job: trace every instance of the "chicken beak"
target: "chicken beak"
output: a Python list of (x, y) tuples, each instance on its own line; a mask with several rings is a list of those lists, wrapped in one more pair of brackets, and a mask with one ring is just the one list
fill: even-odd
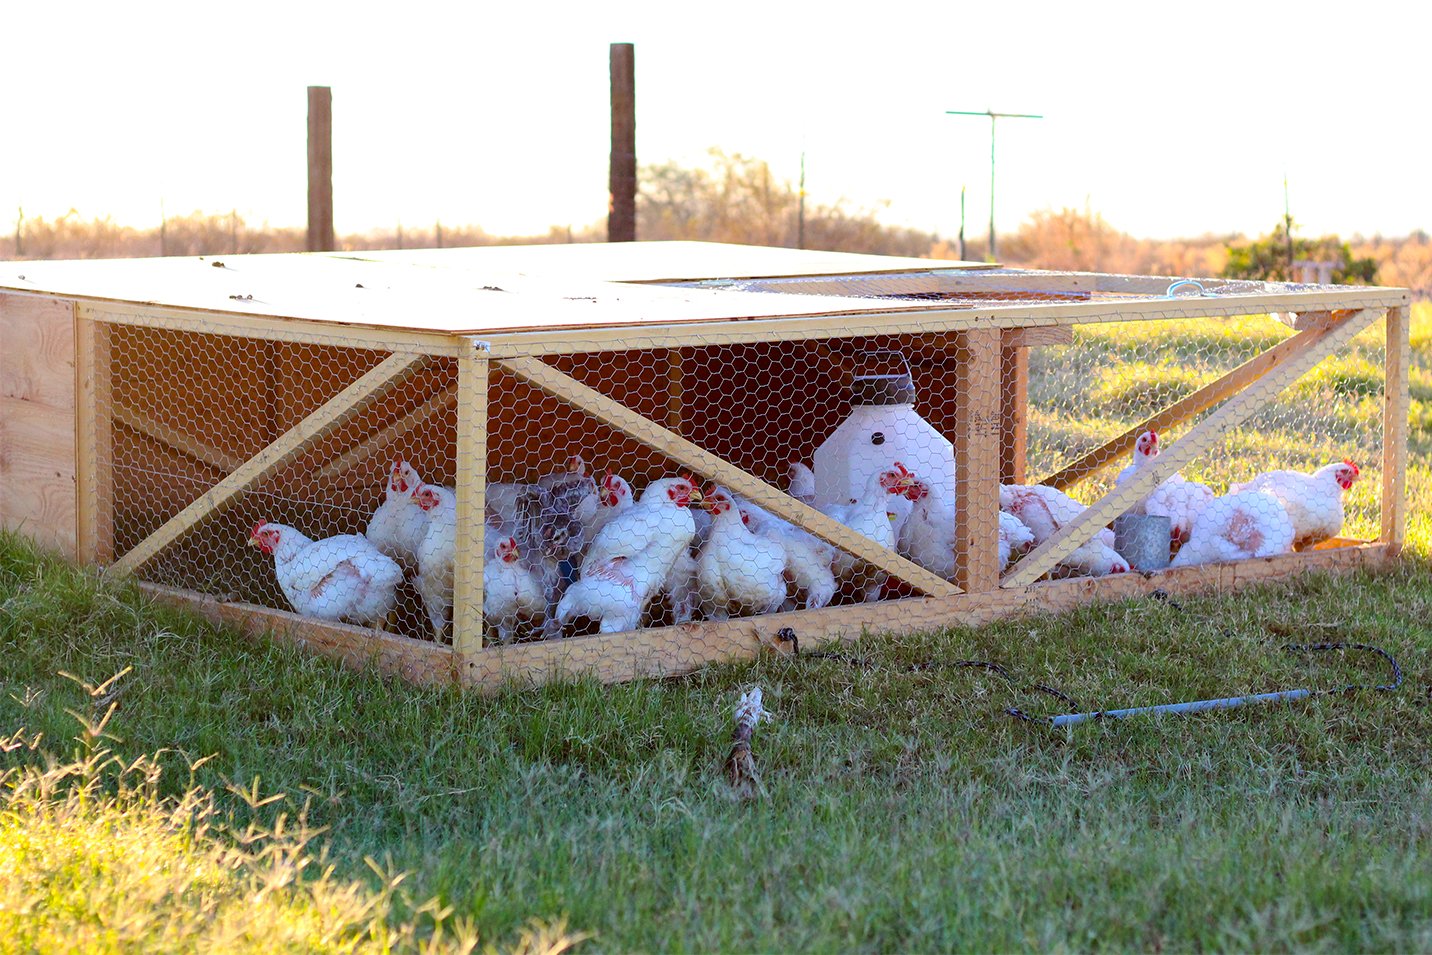
[(252, 535), (246, 542), (249, 547), (262, 548), (262, 544), (258, 538)]
[(707, 510), (711, 509), (709, 503), (703, 495), (699, 487), (693, 486), (689, 498), (689, 502), (703, 509)]

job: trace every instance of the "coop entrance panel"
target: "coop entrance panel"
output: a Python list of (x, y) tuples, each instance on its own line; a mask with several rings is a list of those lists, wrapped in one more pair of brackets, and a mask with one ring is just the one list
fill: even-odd
[(752, 249), (728, 275), (696, 268), (689, 254), (641, 263), (639, 250), (605, 250), (576, 270), (577, 252), (533, 253), (528, 267), (483, 269), (480, 249), (449, 257), (251, 257), (145, 266), (170, 293), (123, 305), (98, 273), (39, 268), (26, 281), (70, 298), (79, 383), (75, 393), (78, 553), (169, 597), (412, 677), (482, 683), (587, 671), (612, 680), (777, 649), (783, 627), (810, 643), (863, 630), (910, 630), (1152, 589), (1234, 584), (1318, 566), (1358, 566), (1393, 552), (1400, 541), (1406, 414), (1406, 294), (1399, 290), (1294, 286), (1058, 273), (893, 262), (888, 269), (774, 254), (764, 275)]

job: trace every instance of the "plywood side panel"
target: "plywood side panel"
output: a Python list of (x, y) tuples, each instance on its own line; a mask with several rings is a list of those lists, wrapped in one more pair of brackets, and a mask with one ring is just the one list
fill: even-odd
[(74, 309), (71, 302), (54, 298), (0, 294), (0, 526), (25, 533), (43, 544), (72, 557), (75, 552), (77, 523), (76, 500), (75, 355)]
[(74, 382), (75, 356), (75, 340), (72, 302), (59, 299), (9, 295), (0, 297), (0, 396), (35, 403), (56, 409), (73, 409), (75, 405)]
[(56, 550), (68, 557), (74, 556), (77, 536), (75, 431), (73, 411), (50, 408), (36, 403), (0, 397), (0, 526), (29, 536), (45, 547)]

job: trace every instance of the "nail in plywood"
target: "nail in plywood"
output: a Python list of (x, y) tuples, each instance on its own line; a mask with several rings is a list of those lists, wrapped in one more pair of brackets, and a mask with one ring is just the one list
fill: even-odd
[(498, 366), (678, 462), (728, 487), (732, 491), (786, 520), (928, 594), (943, 595), (958, 592), (950, 583), (887, 549), (716, 456), (535, 358), (513, 358), (497, 361)]
[(1256, 412), (1276, 394), (1348, 341), (1376, 318), (1376, 311), (1366, 310), (1342, 317), (1333, 324), (1298, 333), (1296, 349), (1283, 354), (1283, 361), (1231, 399), (1131, 477), (1027, 554), (1004, 578), (1004, 587), (1018, 587), (1032, 583), (1135, 503), (1148, 495), (1154, 488)]

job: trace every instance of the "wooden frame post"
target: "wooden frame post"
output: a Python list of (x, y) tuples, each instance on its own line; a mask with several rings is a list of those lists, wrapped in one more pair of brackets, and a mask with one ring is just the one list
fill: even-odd
[(667, 427), (678, 434), (682, 432), (684, 397), (684, 362), (681, 348), (668, 348), (666, 354), (668, 394), (667, 407)]
[(1001, 430), (999, 459), (999, 478), (1002, 483), (1025, 484), (1027, 449), (1029, 367), (1029, 351), (1027, 347), (1006, 347), (1001, 348), (1000, 371)]
[(1387, 310), (1385, 325), (1385, 367), (1383, 421), (1383, 447), (1381, 505), (1381, 541), (1387, 543), (1394, 552), (1399, 551), (1405, 539), (1405, 494), (1408, 432), (1410, 402), (1409, 379), (1410, 349), (1410, 318), (1408, 308), (1396, 307)]
[(106, 565), (114, 558), (114, 522), (112, 412), (114, 407), (111, 376), (111, 328), (102, 322), (76, 316), (76, 364), (77, 430), (76, 437), (77, 467), (77, 558), (80, 563)]
[(460, 663), (483, 647), (485, 622), (483, 615), (483, 571), (486, 549), (484, 516), (487, 463), (489, 360), (484, 346), (474, 344), (473, 354), (458, 359), (456, 477), (457, 517), (453, 609), (453, 646)]
[(1001, 333), (997, 327), (960, 332), (959, 379), (962, 385), (956, 406), (955, 505), (955, 584), (967, 593), (994, 590), (999, 586), (998, 544), (1002, 422), (1001, 387), (1002, 374)]

